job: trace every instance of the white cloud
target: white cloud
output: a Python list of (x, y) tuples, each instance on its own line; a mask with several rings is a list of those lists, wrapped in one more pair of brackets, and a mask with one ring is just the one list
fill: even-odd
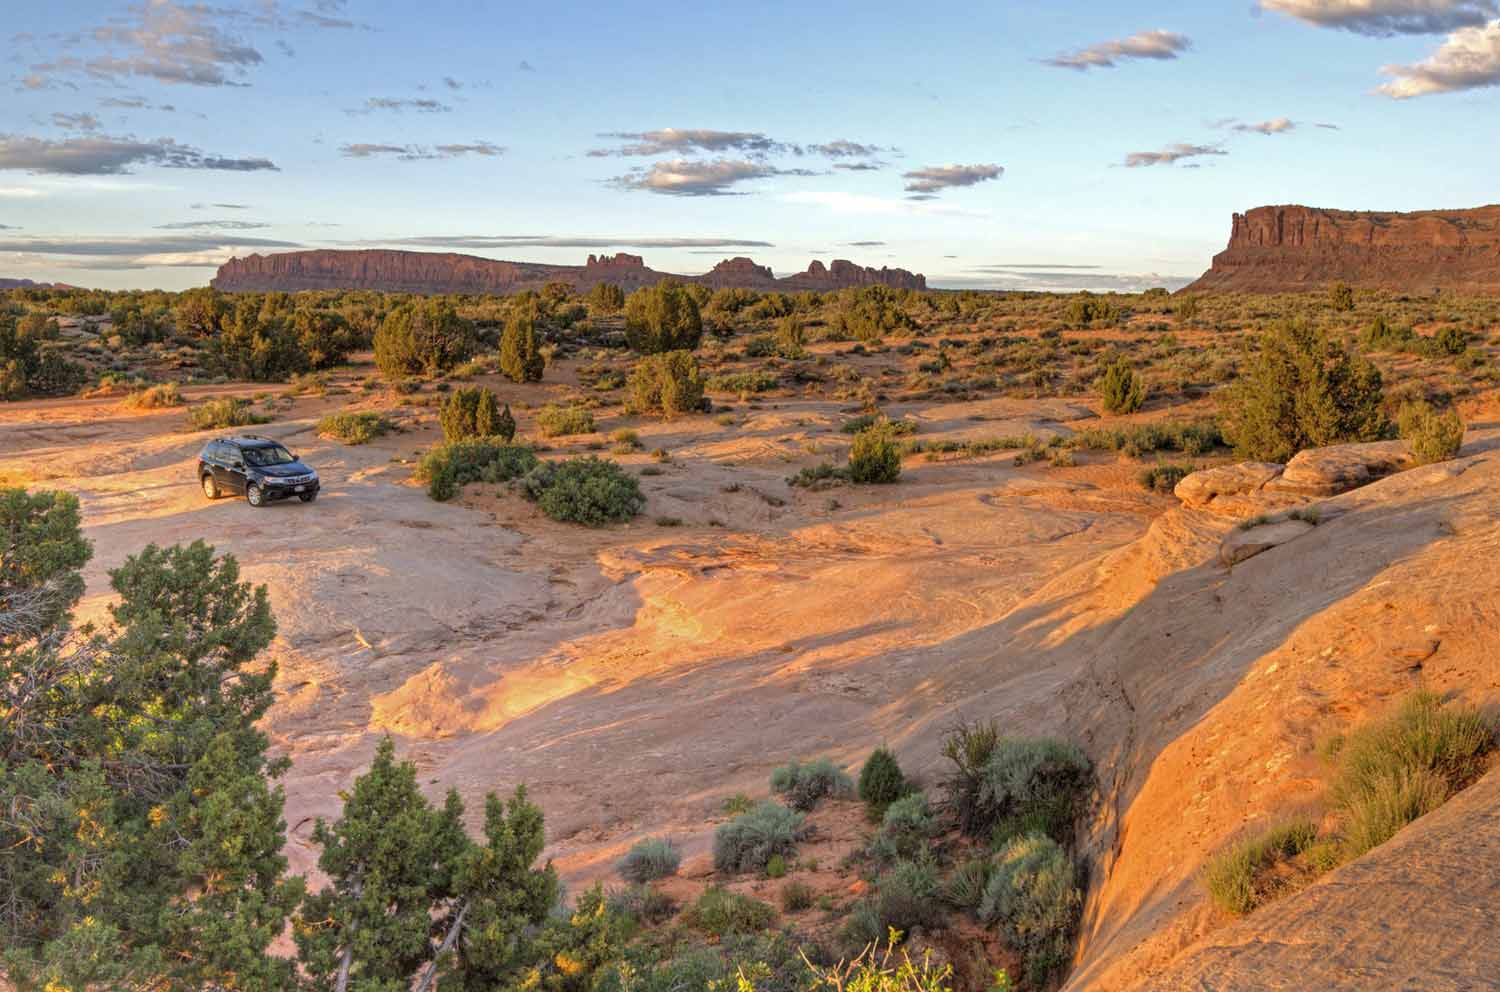
[(903, 178), (908, 180), (905, 191), (923, 194), (933, 194), (945, 189), (970, 186), (983, 182), (999, 179), (1004, 173), (1004, 167), (993, 164), (932, 166), (903, 173)]
[(1129, 153), (1124, 163), (1129, 168), (1135, 168), (1162, 165), (1173, 165), (1180, 161), (1203, 156), (1223, 156), (1228, 154), (1224, 150), (1215, 146), (1197, 145), (1178, 143), (1157, 151)]
[(1127, 38), (1109, 40), (1069, 53), (1064, 53), (1045, 60), (1045, 64), (1055, 67), (1084, 71), (1095, 68), (1115, 68), (1120, 61), (1137, 59), (1172, 60), (1191, 47), (1191, 40), (1180, 34), (1162, 30), (1139, 32)]
[(1267, 136), (1285, 133), (1293, 130), (1297, 127), (1297, 123), (1286, 117), (1280, 117), (1256, 123), (1249, 123), (1239, 122), (1231, 125), (1232, 130), (1242, 133), (1256, 133)]
[(744, 181), (787, 175), (812, 175), (808, 170), (784, 170), (756, 161), (721, 159), (706, 161), (677, 159), (655, 163), (648, 169), (637, 169), (609, 181), (619, 189), (675, 195), (692, 196), (734, 195), (729, 187)]
[(1261, 0), (1261, 8), (1284, 14), (1315, 26), (1345, 30), (1375, 36), (1390, 36), (1398, 34), (1441, 34), (1461, 28), (1479, 26), (1500, 11), (1495, 0)]
[(1500, 85), (1500, 19), (1479, 27), (1469, 27), (1454, 31), (1429, 59), (1412, 65), (1390, 65), (1381, 69), (1384, 74), (1394, 77), (1392, 81), (1379, 87), (1378, 91), (1393, 98), (1402, 100), (1421, 96), (1495, 86)]

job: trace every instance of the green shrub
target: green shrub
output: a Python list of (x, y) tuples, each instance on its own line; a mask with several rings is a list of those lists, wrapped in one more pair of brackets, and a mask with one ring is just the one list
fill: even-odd
[(746, 371), (717, 375), (709, 378), (705, 383), (705, 389), (717, 392), (752, 393), (768, 391), (776, 388), (779, 384), (778, 377), (766, 371)]
[(766, 929), (775, 917), (775, 909), (767, 903), (717, 886), (712, 886), (704, 891), (683, 918), (687, 925), (716, 937), (734, 933), (750, 933)]
[(516, 383), (541, 381), (545, 367), (545, 361), (540, 351), (535, 328), (535, 312), (528, 309), (513, 313), (508, 320), (502, 334), (499, 353), (499, 366), (502, 373)]
[(986, 858), (972, 858), (958, 865), (941, 887), (942, 898), (955, 908), (976, 913), (982, 902), (993, 871), (992, 862)]
[(888, 421), (883, 420), (856, 435), (850, 450), (848, 473), (850, 480), (856, 483), (886, 484), (898, 481), (901, 473), (901, 456), (900, 449)]
[(1195, 466), (1169, 463), (1158, 463), (1140, 470), (1137, 476), (1138, 481), (1142, 487), (1150, 491), (1165, 493), (1172, 493), (1179, 482), (1188, 475), (1195, 471)]
[(673, 914), (677, 905), (670, 896), (644, 883), (640, 883), (609, 892), (608, 911), (614, 914), (627, 917), (643, 925), (651, 925), (663, 922)]
[(1230, 845), (1211, 858), (1205, 867), (1204, 882), (1214, 902), (1227, 912), (1243, 915), (1276, 898), (1280, 893), (1278, 866), (1300, 854), (1312, 845), (1317, 836), (1317, 825), (1309, 820), (1297, 820), (1276, 825)]
[(1224, 442), (1218, 427), (1211, 421), (1193, 422), (1165, 422), (1132, 426), (1120, 429), (1106, 429), (1092, 428), (1081, 431), (1066, 440), (1067, 445), (1084, 450), (1117, 451), (1135, 459), (1161, 450), (1176, 450), (1188, 455), (1206, 454)]
[(532, 451), (524, 447), (507, 445), (497, 438), (474, 438), (441, 445), (423, 454), (414, 475), (420, 481), (427, 483), (430, 497), (438, 501), (445, 501), (455, 496), (464, 484), (480, 481), (493, 484), (524, 477), (538, 466), (538, 460)]
[(1434, 337), (1434, 346), (1441, 352), (1450, 356), (1456, 356), (1464, 354), (1468, 346), (1468, 335), (1460, 327), (1449, 325), (1440, 329)]
[(1072, 938), (1081, 911), (1082, 895), (1077, 883), (1077, 872), (1068, 854), (1051, 838), (1038, 834), (1013, 839), (999, 854), (979, 908), (980, 919), (997, 927), (1013, 949), (1024, 955), (1026, 983), (1041, 988), (1069, 961)]
[(1354, 289), (1344, 282), (1337, 282), (1330, 287), (1329, 300), (1332, 309), (1339, 312), (1349, 312), (1355, 309)]
[(522, 485), (526, 495), (550, 518), (563, 522), (572, 522), (594, 527), (629, 520), (644, 508), (645, 501), (636, 479), (614, 462), (591, 456), (558, 461), (540, 463), (523, 478)]
[(1075, 745), (1053, 738), (1009, 738), (1000, 735), (996, 724), (961, 725), (944, 741), (944, 754), (955, 767), (945, 786), (963, 831), (973, 836), (989, 835), (998, 847), (1019, 834), (1038, 832), (1064, 840), (1090, 784), (1091, 771), (1089, 761)]
[(441, 300), (428, 300), (420, 303), (400, 305), (387, 314), (374, 336), (375, 361), (386, 379), (395, 380), (414, 375), (431, 375), (449, 370), (469, 358), (475, 349), (477, 339), (474, 325), (460, 317), (451, 305)]
[(1495, 726), (1475, 708), (1458, 705), (1445, 706), (1433, 693), (1417, 692), (1406, 698), (1391, 716), (1368, 724), (1333, 742), (1329, 749), (1335, 770), (1328, 797), (1341, 818), (1342, 856), (1352, 859), (1385, 842), (1406, 824), (1430, 811), (1481, 775), (1496, 744)]
[(928, 859), (902, 860), (877, 880), (876, 906), (883, 930), (894, 929), (907, 934), (916, 928), (934, 929), (941, 920), (942, 910), (939, 895), (939, 878), (935, 865)]
[(355, 412), (340, 412), (327, 415), (320, 419), (317, 425), (318, 436), (336, 439), (352, 445), (363, 444), (390, 431), (395, 425), (381, 413), (370, 411)]
[(536, 413), (536, 424), (542, 435), (546, 437), (568, 436), (589, 433), (596, 429), (592, 413), (586, 408), (578, 406), (561, 406), (554, 404), (548, 404)]
[(806, 811), (813, 809), (823, 797), (840, 797), (853, 794), (853, 782), (847, 774), (826, 758), (819, 758), (806, 763), (796, 760), (775, 769), (770, 778), (771, 789), (776, 794), (786, 796), (788, 805), (794, 809)]
[(248, 399), (228, 397), (209, 400), (187, 410), (187, 421), (194, 430), (220, 429), (267, 423), (271, 417), (255, 413)]
[(804, 815), (774, 802), (764, 801), (716, 828), (713, 847), (714, 864), (717, 870), (731, 873), (764, 871), (771, 857), (778, 854), (785, 856), (794, 854), (796, 843), (804, 836)]
[(1224, 435), (1240, 458), (1284, 462), (1303, 449), (1347, 442), (1376, 440), (1385, 435), (1386, 423), (1382, 411), (1382, 381), (1378, 369), (1307, 323), (1282, 324), (1261, 337), (1261, 348), (1247, 374), (1226, 390), (1220, 420)]
[(657, 413), (668, 418), (702, 409), (705, 384), (692, 353), (684, 349), (645, 356), (635, 365), (626, 384), (625, 406), (628, 412), (639, 414)]
[(937, 832), (937, 825), (926, 796), (919, 792), (913, 792), (891, 803), (885, 810), (880, 830), (872, 846), (873, 852), (883, 860), (915, 856), (926, 848), (928, 840)]
[(1451, 459), (1458, 454), (1463, 442), (1465, 426), (1458, 411), (1451, 408), (1440, 414), (1424, 401), (1418, 400), (1403, 404), (1398, 415), (1399, 434), (1406, 441), (1418, 464), (1426, 464)]
[(846, 434), (857, 435), (865, 430), (884, 422), (894, 436), (903, 436), (914, 434), (917, 429), (917, 425), (914, 421), (903, 419), (891, 420), (878, 414), (871, 413), (852, 418), (841, 425), (841, 431)]
[(616, 314), (625, 304), (625, 295), (623, 291), (618, 285), (610, 283), (599, 283), (592, 288), (586, 298), (590, 310), (602, 314)]
[(802, 882), (792, 881), (781, 889), (781, 899), (783, 911), (789, 913), (799, 912), (808, 909), (813, 905), (815, 898), (815, 893), (811, 886)]
[(862, 767), (858, 782), (858, 795), (873, 813), (882, 815), (889, 805), (906, 794), (908, 787), (904, 775), (894, 754), (888, 749), (882, 746), (873, 751)]
[(514, 437), (517, 424), (507, 405), (500, 411), (495, 394), (484, 386), (458, 388), (448, 395), (441, 409), (440, 418), (446, 442), (453, 442), (470, 438), (495, 437), (508, 444)]
[(1110, 414), (1127, 414), (1137, 412), (1145, 401), (1145, 381), (1122, 359), (1108, 366), (1099, 381), (1099, 391), (1104, 411)]
[(779, 322), (774, 341), (775, 353), (781, 357), (790, 360), (800, 359), (806, 356), (806, 334), (801, 322), (794, 314), (788, 314)]
[(663, 838), (648, 838), (637, 842), (617, 864), (618, 873), (629, 882), (644, 883), (676, 874), (681, 862), (681, 853), (670, 840)]
[(840, 469), (829, 461), (815, 466), (801, 468), (796, 474), (787, 478), (786, 482), (790, 487), (815, 489), (824, 487), (824, 484), (834, 484), (848, 481), (848, 470)]
[(184, 401), (176, 382), (167, 382), (132, 391), (123, 402), (130, 409), (158, 409), (181, 405)]
[(1085, 291), (1080, 293), (1069, 303), (1068, 318), (1071, 324), (1082, 327), (1098, 325), (1111, 325), (1117, 323), (1122, 315), (1120, 308), (1113, 301)]
[(692, 351), (698, 347), (702, 333), (702, 323), (698, 305), (690, 291), (675, 279), (664, 279), (655, 286), (642, 288), (630, 294), (625, 304), (626, 335), (629, 346), (639, 354), (646, 355), (681, 350)]

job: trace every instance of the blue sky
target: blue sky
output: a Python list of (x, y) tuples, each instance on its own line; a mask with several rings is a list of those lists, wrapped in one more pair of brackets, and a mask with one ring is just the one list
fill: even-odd
[(1500, 88), (1500, 10), (1494, 0), (1236, 0), (1221, 3), (1075, 2), (976, 5), (864, 3), (726, 5), (250, 0), (117, 2), (9, 0), (0, 77), (0, 275), (106, 287), (202, 286), (228, 255), (319, 247), (401, 246), (577, 264), (591, 251), (633, 250), (658, 269), (690, 273), (742, 253), (785, 274), (834, 257), (925, 272), (933, 286), (1098, 288), (1176, 285), (1199, 274), (1227, 240), (1231, 212), (1271, 202), (1392, 211), (1500, 202), (1494, 167)]

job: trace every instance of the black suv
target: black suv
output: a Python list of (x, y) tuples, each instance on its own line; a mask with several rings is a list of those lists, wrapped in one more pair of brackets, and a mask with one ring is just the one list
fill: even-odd
[(304, 502), (312, 502), (319, 492), (319, 479), (316, 473), (278, 442), (253, 435), (217, 439), (207, 444), (198, 458), (198, 474), (203, 492), (211, 500), (227, 494), (243, 494), (251, 505), (259, 507), (271, 501), (296, 496)]

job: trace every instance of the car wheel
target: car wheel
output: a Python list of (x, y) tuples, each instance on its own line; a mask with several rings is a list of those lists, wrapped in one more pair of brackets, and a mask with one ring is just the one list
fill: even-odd
[(252, 482), (247, 488), (246, 492), (247, 500), (252, 506), (259, 507), (263, 506), (265, 502), (264, 493), (261, 486)]
[(202, 490), (206, 498), (211, 500), (219, 498), (220, 493), (216, 482), (211, 474), (204, 474), (201, 479)]
[(299, 499), (305, 503), (312, 503), (316, 498), (318, 493), (305, 493), (303, 494), (299, 494)]

